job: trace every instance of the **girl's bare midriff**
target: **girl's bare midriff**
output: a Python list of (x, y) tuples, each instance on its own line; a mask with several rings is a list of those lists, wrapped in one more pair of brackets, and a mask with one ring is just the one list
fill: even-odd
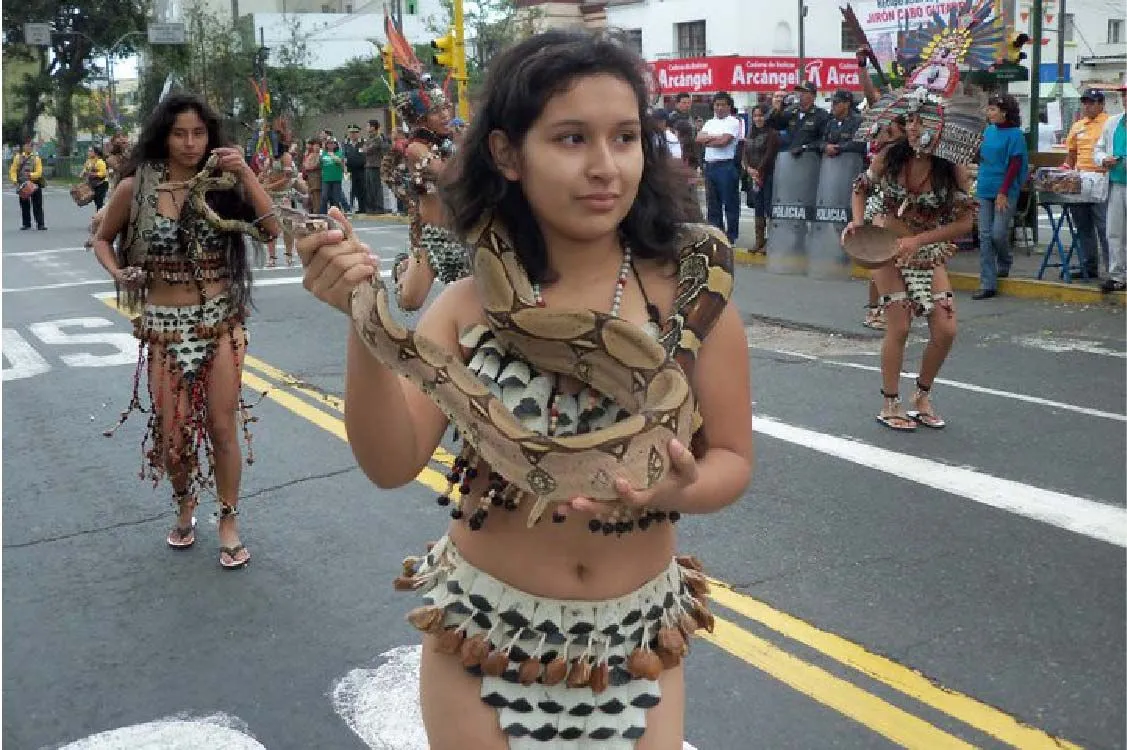
[[(199, 288), (195, 283), (183, 284), (171, 284), (152, 277), (146, 296), (147, 303), (159, 306), (179, 306), (198, 305), (203, 302)], [(224, 281), (207, 283), (203, 285), (203, 297), (209, 300), (225, 293), (230, 285)]]
[[(550, 598), (578, 600), (601, 600), (622, 596), (637, 589), (667, 568), (675, 551), (675, 532), (670, 522), (654, 523), (645, 531), (635, 530), (620, 536), (591, 532), (587, 525), (593, 516), (572, 510), (563, 524), (552, 523), (550, 506), (536, 526), (527, 529), (527, 518), (533, 502), (526, 498), (515, 512), (492, 507), (481, 530), (470, 530), (463, 519), (451, 522), (448, 534), (468, 562), (523, 592)], [(672, 308), (676, 279), (649, 261), (637, 260), (636, 267), (651, 298), (664, 315)], [(628, 285), (621, 316), (640, 326), (646, 321), (642, 297), (635, 284)], [(572, 306), (594, 308), (605, 303), (605, 290), (598, 286), (595, 291), (572, 294)], [(489, 467), (483, 464), (463, 507), (469, 515), (487, 484)], [(460, 328), (486, 321), (483, 317), (459, 321)]]

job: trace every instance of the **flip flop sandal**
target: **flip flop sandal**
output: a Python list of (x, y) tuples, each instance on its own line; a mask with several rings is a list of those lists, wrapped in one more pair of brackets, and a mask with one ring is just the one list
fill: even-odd
[(945, 427), (946, 423), (942, 418), (935, 414), (930, 412), (913, 411), (907, 411), (908, 416), (915, 422), (926, 427), (933, 429), (941, 429)]
[[(246, 549), (244, 545), (240, 544), (233, 547), (220, 546), (220, 564), (224, 569), (231, 570), (239, 569), (245, 567), (250, 560), (249, 554), (244, 560), (237, 560), (236, 558), (239, 552)], [(228, 555), (232, 562), (226, 564), (223, 560), (223, 554)]]
[(196, 523), (196, 518), (193, 516), (190, 524), (182, 527), (178, 526), (172, 529), (166, 539), (167, 544), (174, 549), (186, 549), (192, 547), (196, 540), (194, 530)]
[(881, 415), (877, 414), (876, 420), (887, 427), (895, 431), (910, 432), (917, 429), (917, 425), (913, 418), (896, 415)]

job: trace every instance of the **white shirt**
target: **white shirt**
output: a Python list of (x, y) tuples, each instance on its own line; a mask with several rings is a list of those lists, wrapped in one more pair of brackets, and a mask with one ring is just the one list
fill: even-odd
[(675, 131), (667, 128), (665, 134), (666, 143), (669, 153), (672, 158), (680, 160), (683, 155), (681, 143)]
[(705, 146), (704, 162), (711, 162), (735, 159), (738, 142), (743, 136), (743, 122), (737, 117), (730, 115), (722, 119), (714, 117), (709, 120), (702, 126), (701, 132), (708, 135), (719, 135), (730, 134), (733, 139), (724, 147)]

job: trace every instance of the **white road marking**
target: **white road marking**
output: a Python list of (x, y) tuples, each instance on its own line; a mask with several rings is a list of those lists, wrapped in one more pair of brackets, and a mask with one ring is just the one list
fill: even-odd
[(7, 294), (43, 291), (93, 285), (112, 285), (112, 279), (107, 278), (105, 279), (90, 279), (56, 283), (24, 287), (6, 288), (0, 289), (0, 293)]
[(1109, 348), (1096, 341), (1082, 339), (1060, 338), (1050, 336), (1029, 335), (1016, 337), (1012, 340), (1019, 345), (1055, 353), (1069, 353), (1073, 352), (1121, 358), (1127, 358), (1127, 352)]
[[(6, 294), (27, 292), (44, 291), (94, 285), (112, 285), (112, 279), (107, 278), (103, 279), (87, 279), (25, 287), (8, 288), (0, 289), (0, 293)], [(268, 286), (294, 284), (301, 283), (302, 278), (298, 276), (293, 277), (275, 278), (256, 278), (253, 283), (254, 286)], [(278, 271), (295, 271), (300, 269), (290, 268), (256, 269), (255, 273)], [(116, 292), (104, 292), (93, 295), (100, 299), (114, 296)], [(390, 278), (390, 271), (382, 271), (380, 275), (384, 278)], [(391, 263), (390, 259), (381, 262)]]
[[(354, 669), (335, 684), (331, 692), (331, 701), (336, 712), (367, 746), (373, 750), (429, 750), (421, 715), (418, 680), (421, 655), (421, 645), (395, 647), (379, 656), (385, 662), (374, 669)], [(682, 750), (697, 750), (685, 741)]]
[(83, 251), (87, 249), (83, 247), (59, 247), (61, 248), (46, 249), (27, 251), (18, 251), (12, 252), (2, 251), (0, 253), (4, 258), (21, 257), (33, 257), (64, 253)]
[(50, 371), (51, 366), (16, 329), (4, 328), (2, 332), (2, 356), (5, 363), (2, 372), (2, 381), (23, 379)]
[(267, 750), (264, 746), (248, 734), (245, 722), (233, 716), (218, 713), (205, 717), (175, 716), (155, 721), (103, 732), (63, 746), (58, 750), (198, 750), (202, 748), (222, 748), (226, 750)]
[[(1061, 410), (1127, 423), (1127, 415), (1100, 410), (1052, 400), (1035, 396), (981, 386), (975, 384), (941, 378), (936, 378), (935, 383), (953, 388), (1010, 399)], [(801, 352), (750, 346), (749, 347), (769, 352), (818, 362), (824, 364), (879, 373), (881, 367), (853, 362), (827, 359)], [(901, 378), (912, 380), (919, 376), (916, 372), (904, 372)]]
[(1127, 510), (1106, 504), (982, 473), (965, 467), (953, 466), (908, 454), (895, 452), (850, 439), (825, 434), (788, 424), (766, 416), (756, 416), (753, 421), (754, 430), (775, 438), (964, 498), (1095, 539), (1127, 548)]

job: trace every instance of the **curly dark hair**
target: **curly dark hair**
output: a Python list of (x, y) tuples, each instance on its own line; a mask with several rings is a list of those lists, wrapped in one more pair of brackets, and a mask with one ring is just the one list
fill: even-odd
[[(955, 192), (959, 189), (958, 184), (955, 165), (946, 159), (932, 158), (930, 180), (932, 189), (937, 195), (944, 196), (948, 206), (954, 202)], [(907, 167), (915, 151), (906, 137), (892, 142), (884, 149), (885, 157), (885, 173), (895, 180), (901, 180), (901, 175)]]
[(543, 234), (523, 191), (503, 177), (494, 160), (488, 142), (491, 132), (500, 131), (518, 148), (552, 97), (568, 89), (576, 79), (603, 74), (614, 76), (629, 85), (635, 96), (641, 133), (644, 168), (635, 200), (619, 229), (637, 257), (676, 263), (682, 224), (693, 221), (700, 213), (687, 182), (670, 159), (655, 147), (656, 128), (648, 114), (646, 64), (633, 52), (612, 38), (579, 31), (551, 30), (531, 37), (503, 51), (491, 61), (478, 110), (451, 165), (445, 172), (441, 192), (455, 232), (464, 238), (490, 211), (508, 230), (530, 280), (538, 282), (553, 281)]
[[(148, 162), (165, 162), (169, 157), (168, 140), (177, 116), (188, 111), (194, 111), (205, 124), (208, 135), (208, 147), (195, 169), (202, 170), (213, 148), (229, 144), (222, 138), (219, 117), (203, 98), (187, 92), (173, 92), (160, 101), (147, 120), (121, 171), (122, 178), (133, 176), (141, 164)], [(231, 282), (231, 295), (233, 303), (251, 305), (251, 270), (242, 234), (227, 233), (229, 240), (227, 261)], [(207, 202), (221, 217), (251, 221), (255, 220), (254, 209), (241, 187), (232, 190), (211, 192), (206, 197)]]
[(992, 105), (998, 107), (1004, 115), (1004, 125), (1012, 127), (1019, 127), (1021, 124), (1021, 115), (1019, 105), (1015, 97), (1009, 94), (997, 94), (991, 96), (988, 100), (988, 105)]

